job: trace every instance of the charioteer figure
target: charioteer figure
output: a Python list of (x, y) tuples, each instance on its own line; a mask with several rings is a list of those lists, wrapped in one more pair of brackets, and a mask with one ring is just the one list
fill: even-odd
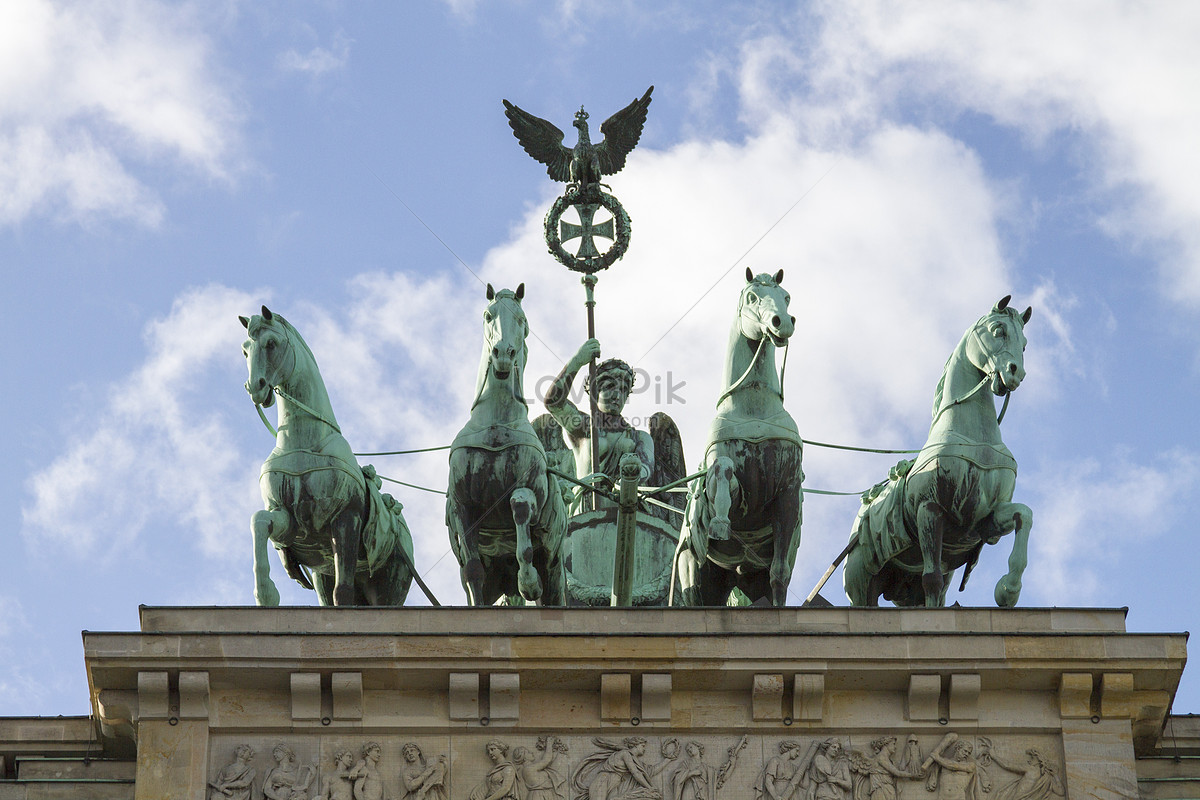
[(636, 429), (624, 418), (623, 412), (634, 383), (634, 371), (625, 361), (615, 358), (606, 360), (597, 366), (594, 386), (585, 378), (585, 391), (595, 396), (598, 412), (596, 419), (599, 441), (599, 464), (592, 465), (592, 419), (569, 400), (571, 386), (580, 369), (600, 355), (600, 343), (595, 339), (588, 339), (567, 363), (550, 388), (545, 401), (547, 409), (562, 428), (575, 459), (576, 474), (580, 476), (604, 475), (612, 486), (619, 479), (619, 460), (626, 453), (635, 453), (641, 465), (639, 483), (645, 485), (650, 481), (655, 465), (655, 443), (648, 432)]

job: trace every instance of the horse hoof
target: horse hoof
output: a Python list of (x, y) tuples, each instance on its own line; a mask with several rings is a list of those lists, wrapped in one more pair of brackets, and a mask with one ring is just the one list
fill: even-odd
[(998, 607), (1007, 608), (1015, 607), (1019, 598), (1020, 592), (1022, 587), (1020, 581), (1011, 581), (1005, 576), (998, 581), (995, 588), (994, 596)]
[(268, 581), (267, 583), (257, 588), (255, 592), (255, 600), (257, 605), (261, 607), (278, 607), (280, 600), (280, 596), (277, 588), (273, 582)]
[(535, 602), (541, 598), (542, 592), (542, 584), (536, 571), (529, 563), (521, 566), (518, 572), (518, 588), (521, 595), (524, 599), (531, 602)]

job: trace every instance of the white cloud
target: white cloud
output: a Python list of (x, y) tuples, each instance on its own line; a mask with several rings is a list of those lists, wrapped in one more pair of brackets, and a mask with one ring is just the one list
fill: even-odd
[(335, 34), (330, 50), (317, 45), (306, 53), (301, 53), (295, 49), (290, 49), (280, 54), (277, 60), (278, 66), (285, 71), (306, 73), (313, 76), (319, 76), (344, 68), (349, 60), (351, 40), (342, 32)]
[(1156, 250), (1162, 258), (1167, 293), (1193, 305), (1200, 304), (1200, 153), (1194, 145), (1194, 131), (1200, 128), (1200, 107), (1193, 87), (1200, 84), (1200, 63), (1194, 56), (1194, 43), (1200, 35), (1200, 7), (1193, 4), (1055, 3), (1022, 2), (886, 3), (865, 0), (825, 4), (821, 9), (822, 31), (818, 47), (800, 60), (781, 38), (764, 52), (782, 52), (802, 64), (789, 75), (803, 72), (827, 103), (816, 118), (841, 131), (895, 112), (901, 102), (919, 100), (944, 120), (965, 109), (986, 114), (1025, 133), (1035, 144), (1060, 131), (1083, 135), (1077, 163), (1095, 192), (1112, 206), (1097, 222), (1113, 234)]
[(156, 225), (164, 215), (160, 199), (134, 173), (135, 167), (165, 159), (178, 162), (206, 176), (227, 179), (232, 175), (236, 117), (234, 103), (224, 85), (212, 73), (208, 41), (191, 6), (169, 6), (152, 0), (52, 3), (48, 0), (11, 0), (0, 7), (0, 180), (0, 222), (16, 223), (32, 214), (49, 212), (70, 219), (109, 217), (131, 219), (143, 225)]
[(1103, 577), (1108, 570), (1120, 569), (1122, 554), (1133, 548), (1144, 548), (1186, 512), (1183, 506), (1200, 484), (1200, 456), (1180, 450), (1162, 454), (1152, 463), (1137, 463), (1118, 452), (1103, 463), (1092, 458), (1072, 463), (1047, 464), (1027, 482), (1036, 489), (1037, 500), (1030, 503), (1034, 516), (1028, 585), (1037, 587), (1036, 594), (1042, 604), (1083, 605), (1096, 600), (1101, 594)]
[(244, 541), (246, 503), (256, 495), (255, 471), (238, 458), (229, 427), (220, 409), (209, 407), (204, 398), (229, 394), (212, 390), (214, 377), (225, 386), (240, 384), (236, 355), (240, 339), (236, 316), (252, 307), (250, 295), (215, 286), (191, 291), (178, 298), (170, 314), (146, 327), (147, 359), (138, 369), (114, 386), (104, 407), (92, 409), (73, 425), (84, 432), (69, 443), (64, 453), (29, 479), (30, 502), (22, 508), (25, 540), (72, 547), (81, 555), (111, 555), (136, 541), (148, 524), (169, 521), (211, 557), (229, 557)]

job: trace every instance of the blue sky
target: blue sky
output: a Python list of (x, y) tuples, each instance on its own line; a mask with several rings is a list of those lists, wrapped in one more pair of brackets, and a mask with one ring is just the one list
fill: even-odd
[[(1200, 100), (1200, 7), (1183, 3), (599, 3), (555, 2), (293, 3), (9, 0), (0, 11), (0, 264), (5, 286), (1, 327), (9, 447), (0, 488), (9, 568), (0, 591), (0, 715), (87, 713), (79, 631), (136, 627), (136, 605), (252, 603), (248, 517), (260, 504), (255, 476), (272, 444), (246, 396), (237, 317), (266, 303), (293, 321), (315, 351), (346, 437), (360, 451), (443, 445), (465, 421), (475, 383), (484, 282), (527, 285), (526, 311), (535, 334), (525, 386), (556, 372), (585, 336), (581, 287), (544, 252), (540, 221), (558, 189), (512, 139), (499, 102), (504, 97), (565, 129), (582, 102), (597, 123), (655, 84), (645, 135), (612, 186), (634, 220), (630, 254), (600, 278), (598, 324), (603, 350), (682, 387), (670, 406), (655, 402), (652, 382), (630, 400), (631, 416), (667, 410), (682, 427), (688, 463), (697, 462), (719, 385), (718, 364), (745, 268), (785, 272), (798, 324), (786, 377), (788, 404), (806, 438), (879, 447), (920, 447), (941, 365), (962, 332), (1003, 294), (1032, 307), (1026, 380), (1009, 407), (1003, 436), (1021, 464), (1016, 497), (1036, 513), (1022, 606), (1128, 606), (1131, 631), (1188, 631), (1197, 621), (1194, 506), (1200, 485), (1200, 444), (1193, 409), (1200, 382)], [(809, 496), (793, 591), (801, 598), (845, 543), (858, 500)], [(436, 496), (400, 489), (420, 566), (444, 603), (464, 602)], [(808, 449), (807, 486), (850, 492), (879, 481), (895, 458)], [(438, 489), (446, 485), (445, 453), (375, 460), (380, 473)], [(986, 606), (1007, 559), (1008, 541), (987, 550), (960, 603)], [(1200, 679), (1193, 668), (1178, 693), (1176, 712), (1200, 712)], [(316, 602), (275, 569), (285, 604)], [(844, 604), (839, 575), (823, 593)]]

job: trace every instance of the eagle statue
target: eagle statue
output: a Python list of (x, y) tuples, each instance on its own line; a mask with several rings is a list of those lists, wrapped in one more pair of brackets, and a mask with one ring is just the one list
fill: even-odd
[(589, 116), (582, 106), (575, 116), (573, 124), (578, 130), (578, 140), (573, 149), (563, 145), (564, 133), (549, 121), (539, 118), (503, 99), (505, 113), (514, 134), (525, 151), (536, 160), (546, 165), (549, 178), (568, 183), (568, 190), (586, 193), (600, 182), (602, 176), (614, 174), (624, 167), (627, 155), (638, 143), (646, 118), (653, 89), (652, 85), (644, 95), (607, 119), (600, 127), (605, 139), (597, 145), (591, 142), (587, 121)]

